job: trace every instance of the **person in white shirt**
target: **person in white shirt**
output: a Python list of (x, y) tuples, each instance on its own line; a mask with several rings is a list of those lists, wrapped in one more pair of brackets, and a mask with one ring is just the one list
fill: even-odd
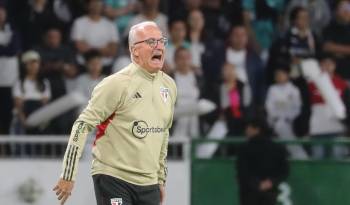
[(40, 58), (39, 54), (35, 51), (26, 51), (22, 56), (22, 62), (25, 68), (23, 77), (19, 78), (21, 79), (15, 83), (13, 90), (13, 95), (15, 103), (15, 112), (16, 116), (21, 124), (24, 128), (26, 134), (40, 134), (41, 130), (38, 128), (26, 127), (25, 121), (28, 116), (36, 110), (48, 103), (51, 97), (50, 85), (48, 80), (44, 78), (40, 75)]
[(117, 46), (119, 41), (119, 37), (117, 29), (115, 25), (111, 21), (106, 18), (102, 16), (103, 6), (102, 0), (89, 0), (88, 7), (88, 14), (76, 19), (73, 25), (71, 34), (71, 38), (79, 54), (77, 59), (79, 64), (84, 64), (82, 54), (84, 54), (90, 50), (96, 49), (100, 52), (103, 57), (102, 61), (104, 66), (110, 66), (113, 62), (113, 58), (117, 53)]
[(187, 31), (185, 22), (181, 20), (175, 20), (169, 23), (170, 33), (170, 37), (169, 42), (167, 46), (167, 51), (165, 55), (166, 64), (165, 68), (167, 73), (171, 73), (174, 72), (175, 66), (175, 52), (178, 48), (183, 47), (187, 49), (190, 49), (190, 44), (186, 39), (186, 35)]
[[(176, 106), (185, 106), (191, 104), (197, 103), (200, 95), (199, 82), (198, 78), (195, 73), (193, 69), (191, 55), (190, 51), (184, 47), (179, 47), (175, 52), (175, 66), (174, 79), (177, 86), (177, 101)], [(199, 120), (197, 115), (193, 115), (189, 116), (185, 116), (177, 118), (174, 125), (173, 136), (184, 137), (198, 137), (199, 133)]]
[[(274, 132), (282, 139), (289, 139), (287, 140), (296, 139), (293, 131), (293, 122), (296, 117), (300, 114), (301, 110), (301, 98), (300, 93), (296, 86), (291, 83), (289, 79), (289, 75), (287, 69), (279, 68), (275, 72), (275, 84), (271, 85), (268, 90), (266, 100), (265, 108), (266, 108), (269, 125), (273, 128)], [(300, 146), (290, 145), (287, 148), (293, 158), (300, 159), (304, 159), (308, 157), (306, 153)]]
[(201, 57), (205, 50), (205, 45), (203, 40), (204, 38), (203, 36), (204, 32), (205, 20), (202, 12), (199, 9), (197, 10), (198, 9), (190, 11), (187, 21), (188, 27), (188, 36), (190, 43), (190, 49), (192, 57), (192, 62), (195, 67), (200, 68), (202, 67)]
[(77, 86), (76, 91), (81, 92), (88, 100), (91, 96), (91, 94), (94, 88), (105, 76), (101, 74), (102, 70), (102, 61), (101, 56), (98, 51), (93, 50), (88, 52), (85, 56), (87, 72), (79, 76), (77, 80)]
[(257, 105), (261, 106), (263, 104), (265, 95), (265, 84), (264, 80), (265, 72), (263, 64), (261, 59), (257, 53), (253, 50), (248, 48), (248, 32), (246, 28), (242, 25), (237, 25), (232, 27), (230, 34), (228, 38), (228, 43), (226, 51), (226, 62), (231, 64), (235, 66), (236, 70), (237, 79), (241, 81), (244, 85), (243, 90), (244, 94), (243, 104), (246, 108), (251, 105)]

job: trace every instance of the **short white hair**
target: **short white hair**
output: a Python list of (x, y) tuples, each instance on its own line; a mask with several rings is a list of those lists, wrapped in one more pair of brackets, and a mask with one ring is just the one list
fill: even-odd
[(138, 29), (143, 29), (148, 26), (153, 26), (158, 28), (158, 25), (153, 21), (146, 21), (142, 22), (131, 27), (129, 33), (128, 39), (129, 49), (131, 49), (131, 48), (135, 42), (136, 40), (136, 34)]

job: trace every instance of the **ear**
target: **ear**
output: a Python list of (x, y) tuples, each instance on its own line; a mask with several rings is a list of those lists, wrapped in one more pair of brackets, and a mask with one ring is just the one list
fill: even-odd
[(131, 49), (132, 54), (136, 57), (139, 57), (139, 50), (135, 48), (137, 47), (133, 46)]

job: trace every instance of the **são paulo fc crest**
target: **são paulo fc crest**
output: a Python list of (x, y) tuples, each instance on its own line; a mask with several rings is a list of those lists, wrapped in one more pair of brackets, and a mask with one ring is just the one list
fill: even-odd
[(122, 205), (122, 198), (112, 198), (111, 201), (111, 205)]
[(164, 103), (167, 102), (167, 101), (169, 97), (169, 88), (161, 87), (160, 88), (160, 94), (162, 99)]

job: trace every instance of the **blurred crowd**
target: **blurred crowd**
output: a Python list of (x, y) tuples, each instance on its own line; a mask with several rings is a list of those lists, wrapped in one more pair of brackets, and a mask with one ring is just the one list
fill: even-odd
[[(33, 112), (51, 102), (74, 91), (78, 91), (88, 98), (96, 84), (109, 74), (114, 73), (130, 63), (127, 39), (129, 28), (136, 23), (148, 20), (155, 21), (169, 40), (164, 71), (174, 77), (178, 87), (178, 104), (207, 99), (215, 103), (217, 108), (211, 113), (200, 116), (195, 115), (177, 118), (174, 123), (182, 124), (180, 134), (192, 137), (205, 136), (217, 120), (225, 121), (228, 131), (226, 135), (232, 137), (244, 135), (244, 129), (246, 121), (253, 118), (264, 119), (267, 123), (275, 136), (288, 139), (307, 136), (322, 139), (334, 138), (346, 135), (349, 123), (348, 118), (338, 119), (333, 113), (315, 84), (304, 77), (301, 67), (302, 59), (315, 58), (319, 63), (321, 71), (327, 74), (349, 113), (350, 99), (349, 87), (350, 77), (350, 2), (345, 0), (180, 0), (31, 0), (0, 0), (0, 134), (68, 134), (76, 115), (76, 111), (69, 111), (38, 127), (26, 127), (26, 118)], [(288, 150), (298, 156), (303, 155), (302, 147), (290, 146)], [(319, 147), (315, 147), (313, 153), (315, 157), (322, 157), (327, 153)], [(341, 155), (344, 153), (334, 148), (333, 155)]]

